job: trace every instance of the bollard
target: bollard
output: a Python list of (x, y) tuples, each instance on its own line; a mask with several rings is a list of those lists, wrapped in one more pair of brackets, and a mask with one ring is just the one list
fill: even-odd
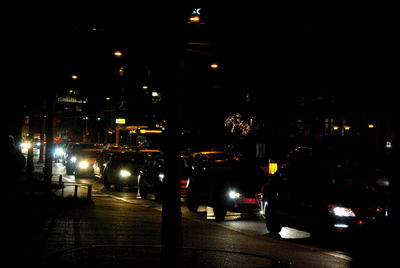
[(64, 187), (65, 187), (64, 183), (61, 183), (61, 197), (65, 196), (64, 195)]
[(90, 202), (91, 199), (92, 191), (92, 186), (90, 183), (88, 186), (87, 198)]
[(74, 194), (74, 199), (77, 199), (78, 191), (78, 185), (75, 185)]
[(59, 186), (63, 185), (62, 184), (62, 174), (60, 174), (59, 177)]

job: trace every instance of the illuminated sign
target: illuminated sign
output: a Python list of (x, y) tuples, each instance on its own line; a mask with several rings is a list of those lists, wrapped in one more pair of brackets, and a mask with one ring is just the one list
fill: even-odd
[(278, 164), (274, 162), (270, 162), (268, 168), (268, 174), (273, 175), (275, 172), (276, 174), (276, 172), (278, 168)]
[(142, 134), (151, 133), (162, 133), (162, 130), (152, 130), (140, 129), (140, 133)]
[(116, 118), (115, 123), (118, 124), (126, 124), (126, 119), (124, 118)]

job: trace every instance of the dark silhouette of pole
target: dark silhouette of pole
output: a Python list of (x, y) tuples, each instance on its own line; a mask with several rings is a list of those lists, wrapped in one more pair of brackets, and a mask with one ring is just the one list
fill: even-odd
[(46, 106), (46, 145), (45, 154), (44, 177), (44, 188), (46, 194), (49, 194), (51, 190), (52, 173), (52, 169), (53, 157), (52, 151), (54, 140), (54, 132), (55, 110), (55, 97), (53, 93), (48, 93), (47, 97)]
[(166, 144), (164, 148), (165, 156), (166, 175), (163, 182), (162, 211), (162, 235), (161, 239), (162, 249), (162, 262), (164, 266), (173, 267), (181, 267), (183, 239), (181, 217), (180, 190), (180, 163), (181, 135), (180, 135), (182, 116), (183, 66), (184, 30), (185, 20), (187, 12), (185, 8), (176, 9), (171, 27), (171, 43), (166, 46), (167, 48), (165, 53), (170, 53), (167, 57), (171, 66), (163, 66), (168, 69), (166, 101), (167, 126), (165, 131), (166, 139)]
[(41, 127), (40, 134), (40, 145), (39, 158), (38, 163), (43, 163), (44, 161), (44, 152), (45, 146), (44, 142), (45, 138), (46, 124), (46, 116), (47, 115), (43, 114), (41, 116), (41, 123), (40, 129)]

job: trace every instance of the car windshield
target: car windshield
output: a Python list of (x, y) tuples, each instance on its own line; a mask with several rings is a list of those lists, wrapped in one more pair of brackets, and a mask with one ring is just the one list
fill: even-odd
[(79, 153), (79, 157), (82, 158), (97, 158), (100, 153), (100, 151), (82, 151), (80, 152)]
[(137, 153), (121, 153), (116, 157), (116, 161), (119, 163), (124, 164), (143, 164), (145, 161), (145, 157), (143, 154)]
[(207, 159), (220, 160), (226, 160), (228, 156), (226, 153), (208, 153), (210, 154), (205, 154), (205, 155)]
[(303, 152), (294, 155), (289, 158), (287, 165), (283, 167), (276, 178), (279, 180), (280, 172), (288, 181), (291, 187), (300, 189), (307, 188), (314, 192), (331, 195), (347, 195), (351, 196), (366, 195), (377, 193), (383, 193), (388, 190), (389, 181), (384, 175), (377, 162), (371, 157), (356, 150), (331, 149), (329, 150), (319, 150)]
[(231, 182), (250, 183), (255, 183), (260, 184), (265, 182), (265, 175), (259, 167), (253, 163), (249, 161), (226, 161), (222, 162), (216, 163), (209, 166), (209, 172), (213, 173), (221, 178), (226, 179)]

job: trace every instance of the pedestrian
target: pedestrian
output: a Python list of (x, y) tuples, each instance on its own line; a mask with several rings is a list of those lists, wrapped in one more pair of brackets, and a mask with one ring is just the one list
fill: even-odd
[(3, 167), (4, 167), (2, 175), (2, 181), (8, 190), (7, 192), (13, 192), (18, 181), (21, 178), (23, 170), (26, 164), (26, 160), (24, 156), (20, 150), (15, 146), (14, 139), (13, 137), (9, 135), (1, 134), (0, 141), (0, 145), (3, 150), (4, 154), (3, 160)]

